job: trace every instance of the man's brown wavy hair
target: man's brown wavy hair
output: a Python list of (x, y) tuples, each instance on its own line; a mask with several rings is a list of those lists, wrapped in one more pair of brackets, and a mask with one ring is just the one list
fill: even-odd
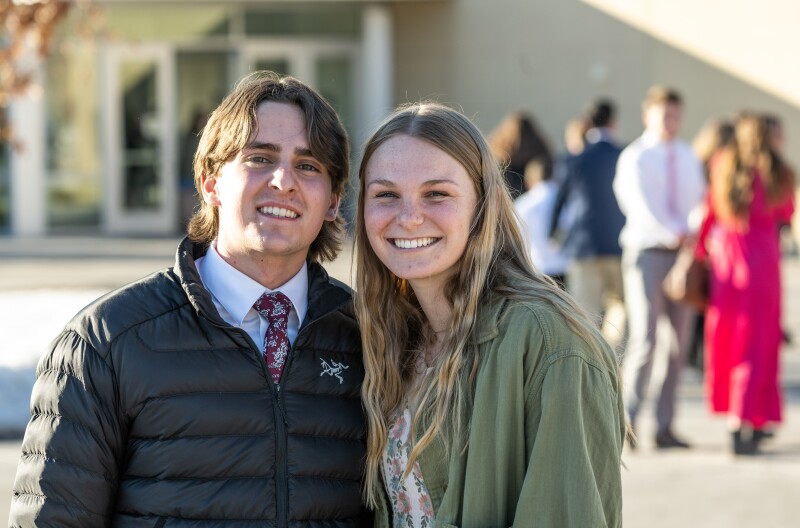
[[(297, 105), (304, 114), (307, 132), (307, 139), (312, 155), (328, 169), (331, 180), (333, 194), (342, 197), (350, 169), (350, 154), (347, 134), (335, 110), (322, 96), (297, 79), (287, 76), (282, 77), (270, 71), (259, 71), (244, 77), (213, 112), (203, 130), (193, 163), (195, 185), (200, 197), (200, 207), (192, 216), (188, 225), (188, 237), (198, 243), (208, 245), (217, 237), (219, 229), (219, 214), (217, 208), (206, 203), (202, 198), (202, 184), (204, 176), (219, 176), (223, 165), (234, 158), (249, 142), (257, 129), (257, 107), (264, 102), (279, 102)], [(339, 214), (335, 220), (325, 222), (319, 234), (309, 247), (308, 260), (321, 262), (334, 260), (340, 250), (345, 230), (343, 217)]]

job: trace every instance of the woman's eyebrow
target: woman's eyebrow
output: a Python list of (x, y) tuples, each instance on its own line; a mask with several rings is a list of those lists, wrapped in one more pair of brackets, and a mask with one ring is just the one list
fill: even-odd
[[(458, 183), (452, 180), (448, 179), (431, 179), (433, 180), (428, 180), (421, 183), (421, 186), (431, 186), (435, 185), (442, 184), (458, 185)], [(367, 185), (367, 187), (377, 184), (386, 186), (391, 187), (395, 187), (396, 185), (393, 181), (385, 179), (377, 179), (370, 181)]]

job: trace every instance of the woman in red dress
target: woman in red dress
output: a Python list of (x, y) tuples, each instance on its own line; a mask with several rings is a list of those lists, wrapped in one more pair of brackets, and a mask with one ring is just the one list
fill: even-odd
[(779, 349), (781, 341), (781, 298), (778, 227), (789, 220), (793, 212), (794, 174), (769, 145), (767, 121), (761, 116), (747, 114), (737, 119), (734, 144), (722, 150), (712, 164), (707, 215), (699, 234), (698, 256), (708, 257), (711, 265), (711, 289), (705, 327), (706, 367), (706, 393), (712, 412), (728, 413), (735, 454), (755, 454), (767, 428), (781, 421), (781, 397), (779, 383)]

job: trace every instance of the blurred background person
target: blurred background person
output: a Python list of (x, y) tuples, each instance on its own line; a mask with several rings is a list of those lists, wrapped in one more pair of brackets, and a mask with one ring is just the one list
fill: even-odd
[(569, 165), (584, 149), (586, 145), (585, 133), (591, 128), (591, 124), (583, 115), (567, 122), (564, 131), (564, 135), (565, 151), (555, 160), (553, 171), (553, 179), (557, 185), (561, 185), (566, 178)]
[(625, 220), (613, 191), (613, 183), (617, 163), (621, 150), (614, 137), (616, 111), (613, 102), (607, 99), (600, 99), (590, 104), (582, 121), (591, 125), (585, 134), (585, 148), (567, 163), (565, 178), (559, 190), (549, 221), (549, 233), (554, 236), (560, 229), (562, 213), (566, 212), (569, 218), (564, 229), (562, 252), (567, 259), (567, 287), (578, 303), (593, 317), (612, 347), (617, 347), (622, 342), (625, 320), (619, 236)]
[(623, 282), (629, 333), (624, 358), (624, 401), (631, 425), (635, 428), (637, 415), (645, 399), (656, 354), (667, 354), (666, 369), (657, 400), (655, 445), (659, 448), (688, 448), (688, 444), (672, 432), (676, 394), (688, 349), (692, 308), (666, 298), (662, 288), (664, 279), (675, 262), (678, 250), (691, 232), (689, 217), (702, 202), (706, 186), (700, 163), (688, 144), (678, 138), (682, 117), (682, 99), (678, 91), (657, 85), (648, 91), (642, 106), (645, 132), (620, 153), (613, 186), (614, 192), (626, 220), (620, 235), (622, 249)]
[[(786, 140), (783, 122), (776, 114), (767, 114), (765, 117), (767, 125), (768, 137), (768, 141), (771, 149), (784, 159), (784, 148)], [(781, 247), (783, 252), (796, 256), (798, 253), (798, 248), (797, 243), (793, 236), (791, 223), (787, 222), (779, 221), (779, 234)], [(791, 343), (792, 339), (792, 333), (784, 327), (782, 327), (782, 339), (784, 343)]]
[[(722, 148), (731, 144), (733, 140), (734, 129), (733, 122), (724, 118), (708, 120), (695, 136), (692, 142), (692, 149), (702, 165), (704, 174), (708, 183), (711, 161)], [(687, 360), (688, 364), (702, 371), (704, 363), (704, 354), (703, 350), (705, 318), (705, 313), (696, 313), (691, 329), (691, 335)]]
[[(782, 119), (774, 114), (766, 114), (764, 117), (767, 124), (768, 143), (773, 151), (784, 160), (784, 151), (786, 140), (785, 130)], [(786, 244), (786, 251), (794, 255), (798, 253), (797, 243), (792, 236), (791, 229), (791, 223), (780, 221), (779, 226), (782, 244)], [(790, 341), (788, 334), (784, 333), (785, 340)]]
[[(564, 138), (565, 150), (556, 159), (554, 163), (552, 180), (558, 189), (562, 186), (567, 176), (570, 166), (584, 149), (586, 145), (585, 134), (591, 126), (585, 117), (582, 115), (568, 121), (564, 128)], [(563, 244), (566, 233), (572, 220), (571, 204), (567, 203), (561, 207), (557, 223), (553, 226), (549, 226), (549, 235), (559, 246)]]
[(516, 198), (525, 191), (524, 174), (526, 166), (532, 161), (538, 161), (549, 178), (553, 163), (552, 152), (548, 141), (538, 128), (532, 115), (523, 111), (517, 111), (506, 116), (490, 134), (488, 139), (492, 153), (502, 165), (504, 169), (503, 175), (512, 197)]
[(708, 120), (692, 140), (692, 149), (702, 165), (707, 182), (710, 177), (710, 164), (713, 157), (723, 148), (732, 144), (734, 135), (734, 124), (728, 119), (721, 118)]
[(527, 190), (513, 202), (514, 207), (521, 220), (521, 230), (529, 248), (531, 259), (537, 270), (551, 277), (563, 289), (565, 285), (566, 260), (563, 255), (560, 245), (549, 237), (549, 228), (559, 186), (552, 180), (552, 173), (548, 174), (542, 164), (537, 161), (530, 161), (525, 169), (524, 180)]
[[(776, 233), (778, 225), (789, 222), (794, 209), (794, 174), (770, 144), (768, 119), (754, 114), (743, 114), (736, 122), (734, 143), (723, 150), (713, 161), (707, 204), (708, 211), (698, 238), (697, 256), (709, 259), (711, 266), (711, 283), (709, 307), (706, 313), (706, 369), (705, 382), (708, 401), (712, 411), (728, 414), (734, 453), (738, 455), (755, 454), (770, 425), (781, 422), (781, 399), (778, 375), (779, 363), (781, 295), (780, 276), (780, 250)], [(708, 236), (715, 225), (713, 238)]]

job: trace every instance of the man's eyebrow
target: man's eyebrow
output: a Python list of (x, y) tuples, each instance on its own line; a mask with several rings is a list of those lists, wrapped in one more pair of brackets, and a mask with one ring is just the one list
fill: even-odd
[(303, 157), (307, 157), (316, 158), (310, 149), (306, 148), (296, 148), (294, 152), (297, 156)]
[[(278, 153), (282, 150), (280, 146), (272, 143), (263, 143), (255, 142), (249, 144), (245, 146), (244, 150), (265, 150)], [(296, 148), (294, 151), (294, 155), (302, 157), (310, 157), (315, 158), (311, 150), (307, 148)]]
[(266, 150), (274, 152), (280, 152), (281, 148), (275, 144), (269, 143), (259, 143), (256, 142), (245, 145), (244, 149), (249, 150)]

